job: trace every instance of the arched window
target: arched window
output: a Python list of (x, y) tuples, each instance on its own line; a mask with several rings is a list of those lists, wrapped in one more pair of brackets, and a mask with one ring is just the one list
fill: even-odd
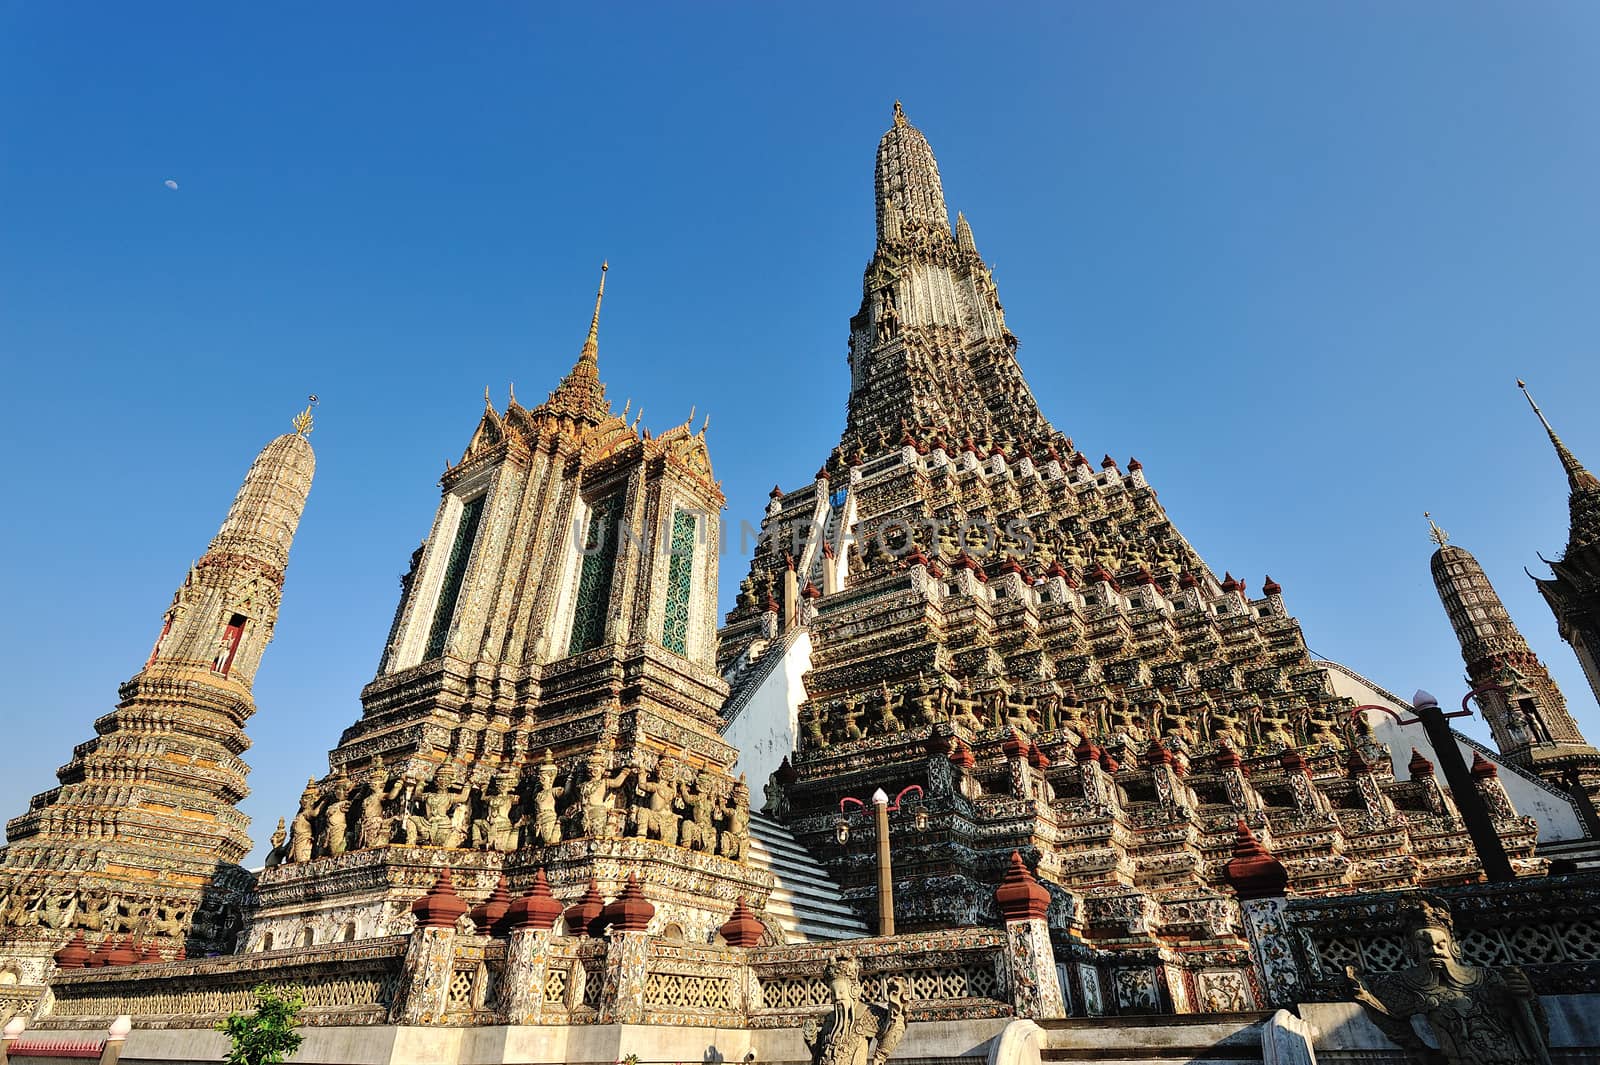
[(272, 951), (274, 938), (271, 932), (264, 933), (260, 942), (260, 950), (263, 952)]
[(353, 942), (357, 937), (357, 931), (355, 921), (351, 921), (346, 923), (342, 931), (341, 937), (343, 942)]
[(315, 945), (315, 932), (313, 928), (308, 926), (303, 930), (301, 938), (301, 947), (309, 947)]

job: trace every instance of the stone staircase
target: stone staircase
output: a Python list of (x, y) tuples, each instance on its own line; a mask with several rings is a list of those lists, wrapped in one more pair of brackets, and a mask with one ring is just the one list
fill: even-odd
[(750, 854), (752, 865), (772, 871), (775, 883), (765, 911), (777, 920), (791, 941), (818, 941), (862, 937), (870, 934), (866, 926), (841, 899), (841, 890), (824, 869), (794, 838), (783, 825), (763, 815), (751, 812)]
[(1123, 1065), (1178, 1065), (1189, 1062), (1202, 1062), (1208, 1065), (1261, 1065), (1263, 1058), (1262, 1039), (1263, 1027), (1271, 1015), (1264, 1012), (1129, 1016), (1045, 1020), (1038, 1022), (1045, 1032), (1040, 1057), (1043, 1062), (1095, 1061)]

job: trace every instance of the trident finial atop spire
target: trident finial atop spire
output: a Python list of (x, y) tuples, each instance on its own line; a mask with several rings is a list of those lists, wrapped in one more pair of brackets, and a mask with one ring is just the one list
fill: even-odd
[(1424, 516), (1428, 521), (1430, 528), (1430, 539), (1441, 547), (1445, 546), (1448, 542), (1448, 534), (1437, 525), (1433, 520), (1430, 512), (1425, 511)]
[(901, 101), (896, 99), (893, 106), (893, 121), (896, 126), (906, 125), (908, 122), (904, 113)]
[(291, 421), (296, 434), (306, 438), (313, 430), (313, 409), (319, 404), (319, 399), (314, 393), (308, 396), (308, 404), (304, 410), (296, 415)]
[(598, 326), (605, 285), (605, 276), (608, 269), (608, 261), (603, 261), (601, 269), (601, 277), (597, 293), (594, 310), (589, 331), (581, 352), (581, 358), (597, 362), (597, 346)]

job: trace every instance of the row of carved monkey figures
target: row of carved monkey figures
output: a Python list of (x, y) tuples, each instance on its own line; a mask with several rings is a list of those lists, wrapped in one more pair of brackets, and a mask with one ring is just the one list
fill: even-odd
[(73, 890), (45, 891), (37, 884), (17, 884), (0, 895), (0, 929), (45, 928), (55, 930), (81, 930), (88, 933), (102, 932), (153, 937), (181, 938), (187, 933), (189, 912), (186, 906), (156, 897), (115, 894), (102, 887)]
[(518, 765), (505, 765), (481, 787), (458, 782), (456, 766), (445, 761), (426, 782), (413, 775), (392, 775), (378, 756), (361, 782), (339, 769), (320, 784), (309, 782), (289, 830), (281, 821), (273, 836), (268, 868), (390, 844), (478, 849), (510, 854), (520, 848), (558, 844), (565, 839), (618, 835), (618, 812), (626, 812), (625, 828), (630, 834), (743, 861), (749, 844), (749, 790), (743, 778), (731, 783), (708, 768), (692, 771), (671, 755), (662, 755), (652, 773), (633, 765), (612, 771), (609, 747), (599, 745), (561, 779), (561, 770), (548, 750), (530, 778)]
[(1154, 735), (1190, 748), (1201, 742), (1226, 743), (1236, 748), (1327, 744), (1343, 748), (1349, 741), (1333, 707), (1322, 702), (1297, 707), (1257, 706), (1245, 709), (1215, 702), (1198, 715), (1162, 706), (1146, 717), (1133, 706), (1106, 698), (1096, 699), (1092, 709), (1052, 691), (1033, 697), (996, 688), (980, 692), (942, 672), (936, 680), (921, 672), (916, 682), (892, 687), (884, 680), (870, 697), (854, 692), (834, 701), (813, 703), (802, 718), (806, 747), (814, 751), (876, 735), (885, 736), (944, 722), (973, 733), (1004, 727), (1029, 737), (1066, 728), (1075, 734), (1074, 741), (1088, 736), (1144, 746)]

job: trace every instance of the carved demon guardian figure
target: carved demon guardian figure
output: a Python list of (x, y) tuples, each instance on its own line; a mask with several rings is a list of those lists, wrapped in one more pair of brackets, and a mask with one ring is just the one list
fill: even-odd
[(826, 976), (833, 1002), (832, 1012), (821, 1020), (813, 1019), (806, 1023), (801, 1034), (812, 1053), (812, 1065), (885, 1065), (898, 1045), (906, 1028), (905, 984), (896, 976), (886, 981), (886, 1002), (881, 1005), (867, 1003), (864, 998), (858, 962), (852, 958), (834, 956), (827, 965)]
[(1351, 967), (1346, 969), (1347, 990), (1388, 1037), (1434, 1065), (1550, 1065), (1547, 1019), (1526, 975), (1516, 966), (1492, 971), (1463, 963), (1448, 910), (1434, 899), (1422, 898), (1413, 913), (1409, 935), (1415, 964), (1399, 973), (1375, 976), (1366, 984)]

